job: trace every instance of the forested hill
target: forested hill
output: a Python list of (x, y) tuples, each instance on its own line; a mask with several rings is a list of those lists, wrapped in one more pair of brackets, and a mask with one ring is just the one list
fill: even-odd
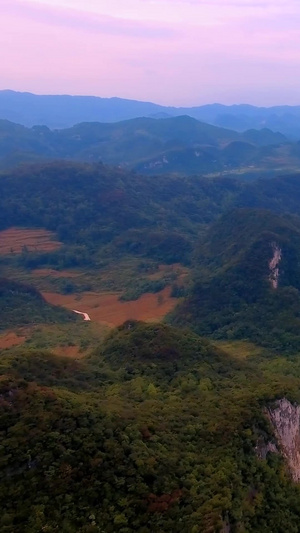
[(74, 313), (69, 312), (62, 308), (56, 307), (48, 304), (37, 290), (30, 286), (10, 279), (0, 278), (0, 332), (5, 329), (23, 326), (34, 325), (44, 323), (71, 322), (76, 320)]
[(195, 258), (195, 274), (194, 285), (190, 295), (176, 312), (175, 323), (190, 324), (202, 335), (210, 335), (215, 338), (238, 339), (247, 339), (282, 352), (298, 352), (300, 343), (300, 218), (278, 215), (268, 211), (253, 209), (238, 209), (228, 213), (213, 224), (198, 246)]
[(29, 350), (24, 347), (1, 354), (0, 406), (2, 454), (0, 497), (1, 508), (0, 525), (2, 533), (37, 533), (41, 531), (77, 533), (135, 533), (214, 533), (230, 529), (234, 532), (246, 530), (250, 533), (281, 533), (285, 530), (297, 532), (299, 521), (299, 487), (293, 484), (280, 453), (267, 453), (268, 448), (276, 450), (274, 435), (264, 412), (277, 399), (287, 395), (292, 401), (299, 401), (299, 369), (282, 360), (269, 361), (258, 356), (249, 361), (238, 361), (188, 330), (179, 330), (163, 324), (144, 324), (132, 321), (111, 332), (104, 342), (87, 357), (78, 361), (57, 357), (45, 350)]
[(268, 169), (284, 167), (297, 168), (300, 163), (300, 153), (298, 145), (289, 143), (282, 134), (263, 129), (259, 131), (251, 130), (243, 133), (239, 133), (200, 122), (188, 116), (182, 116), (165, 119), (140, 118), (112, 124), (92, 122), (79, 124), (69, 129), (52, 131), (45, 126), (36, 126), (29, 128), (0, 119), (0, 168), (12, 167), (19, 163), (59, 159), (102, 162), (136, 170), (144, 174), (158, 174), (169, 172), (185, 175), (196, 173), (204, 173), (226, 171), (243, 168), (247, 169), (259, 166)]
[(117, 122), (142, 117), (158, 117), (165, 118), (183, 115), (187, 115), (201, 121), (218, 126), (240, 131), (255, 129), (269, 128), (273, 131), (279, 131), (291, 138), (300, 139), (299, 119), (300, 115), (300, 106), (292, 106), (257, 107), (250, 105), (234, 105), (228, 106), (220, 104), (212, 104), (193, 107), (170, 107), (158, 105), (150, 102), (143, 102), (119, 98), (105, 98), (86, 96), (54, 95), (37, 95), (29, 93), (22, 93), (3, 89), (0, 93), (0, 118), (5, 119), (31, 127), (37, 124), (44, 124), (51, 128), (63, 128), (70, 127), (80, 122)]
[[(74, 163), (58, 162), (44, 165), (31, 165), (0, 175), (0, 230), (14, 226), (37, 228), (44, 228), (55, 232), (59, 240), (67, 246), (50, 254), (53, 260), (61, 260), (70, 266), (98, 262), (105, 246), (106, 254), (121, 254), (128, 253), (151, 257), (164, 262), (189, 262), (196, 242), (207, 226), (223, 213), (234, 207), (256, 207), (300, 215), (300, 181), (298, 175), (246, 183), (227, 178), (206, 179), (197, 177), (183, 178), (170, 176), (144, 177), (118, 169), (103, 166)], [(32, 253), (27, 259), (34, 264), (35, 257)], [(39, 254), (36, 260), (41, 261), (44, 254)], [(44, 259), (49, 260), (48, 253)]]
[[(14, 226), (37, 228), (44, 228), (55, 232), (59, 240), (68, 245), (83, 246), (82, 253), (87, 247), (96, 252), (96, 248), (109, 243), (123, 252), (161, 255), (161, 260), (167, 253), (166, 243), (171, 244), (174, 236), (173, 250), (177, 255), (190, 248), (207, 226), (228, 210), (238, 207), (252, 207), (272, 210), (279, 213), (300, 214), (300, 180), (298, 175), (258, 180), (250, 183), (228, 178), (203, 178), (195, 176), (184, 178), (171, 176), (149, 177), (97, 164), (57, 162), (47, 164), (29, 165), (0, 175), (0, 230)], [(186, 247), (178, 246), (178, 238), (187, 239)], [(83, 252), (80, 257), (86, 258)]]
[[(143, 177), (118, 169), (95, 165), (58, 162), (52, 164), (28, 166), (0, 176), (0, 230), (15, 226), (37, 228), (41, 227), (55, 232), (59, 240), (68, 246), (51, 254), (52, 260), (62, 261), (67, 266), (82, 265), (99, 261), (105, 246), (107, 254), (118, 255), (127, 253), (151, 257), (164, 262), (189, 261), (193, 241), (197, 239), (199, 231), (222, 212), (233, 195), (238, 193), (240, 186), (237, 182), (227, 179), (211, 180), (187, 178), (163, 177), (157, 178)], [(35, 254), (29, 254), (28, 260), (33, 266), (35, 259)], [(39, 254), (36, 260), (41, 262), (44, 254)], [(45, 260), (49, 260), (49, 254), (45, 254)]]
[[(12, 277), (0, 281), (1, 324), (5, 330), (27, 325), (17, 343), (0, 351), (0, 436), (1, 440), (0, 533), (231, 533), (299, 533), (300, 513), (300, 485), (293, 482), (291, 465), (300, 472), (298, 456), (300, 388), (300, 174), (248, 182), (227, 178), (181, 177), (170, 175), (152, 177), (98, 164), (59, 161), (20, 167), (0, 174), (0, 268)], [(74, 273), (75, 301), (83, 305), (82, 295), (93, 296), (92, 311), (102, 304), (93, 288), (82, 288), (83, 282), (106, 277), (111, 265), (119, 267), (116, 273), (138, 286), (140, 273), (155, 265), (147, 282), (162, 282), (155, 276), (176, 263), (184, 279), (178, 277), (179, 307), (165, 319), (175, 324), (129, 320), (105, 334), (96, 318), (84, 323), (76, 314), (49, 306), (37, 290), (20, 281), (23, 277), (37, 286), (50, 283), (51, 273), (67, 276)], [(44, 234), (44, 248), (34, 250), (4, 241), (7, 229), (27, 235), (33, 227)], [(295, 428), (293, 445), (286, 454), (276, 428)], [(270, 414), (275, 409), (279, 424), (273, 425)], [(51, 287), (58, 291), (60, 278)]]

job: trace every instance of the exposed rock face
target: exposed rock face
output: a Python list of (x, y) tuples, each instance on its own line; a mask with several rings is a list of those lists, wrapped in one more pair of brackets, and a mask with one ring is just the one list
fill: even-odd
[(276, 243), (272, 243), (273, 255), (273, 256), (269, 263), (270, 272), (269, 279), (271, 283), (273, 288), (276, 289), (278, 288), (279, 272), (279, 268), (278, 266), (281, 260), (282, 252), (278, 245)]
[(293, 479), (296, 483), (300, 481), (300, 406), (291, 404), (286, 398), (278, 401), (274, 408), (269, 408), (267, 412), (275, 433), (277, 440), (291, 473)]
[(257, 457), (262, 460), (265, 460), (269, 452), (274, 453), (279, 453), (277, 448), (275, 444), (271, 442), (265, 442), (265, 440), (263, 439), (259, 439), (257, 443), (255, 450)]

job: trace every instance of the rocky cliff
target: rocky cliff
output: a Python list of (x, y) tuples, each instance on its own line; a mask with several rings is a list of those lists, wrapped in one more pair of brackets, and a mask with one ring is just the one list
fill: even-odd
[(300, 406), (293, 404), (285, 398), (277, 401), (275, 406), (267, 410), (268, 417), (273, 427), (281, 452), (285, 459), (291, 473), (292, 477), (295, 482), (300, 482)]
[(279, 266), (278, 266), (281, 260), (282, 252), (278, 245), (276, 243), (272, 243), (273, 255), (273, 256), (269, 263), (270, 274), (269, 277), (271, 284), (274, 289), (278, 289), (279, 271)]

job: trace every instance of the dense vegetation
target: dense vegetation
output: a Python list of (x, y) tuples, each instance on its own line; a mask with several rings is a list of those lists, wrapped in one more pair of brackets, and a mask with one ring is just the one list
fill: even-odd
[(0, 331), (9, 328), (27, 325), (31, 325), (41, 323), (70, 322), (75, 320), (75, 315), (61, 308), (53, 306), (47, 303), (39, 292), (31, 286), (20, 283), (10, 279), (0, 278)]
[[(262, 408), (282, 396), (300, 403), (299, 333), (300, 329), (300, 181), (298, 175), (246, 183), (227, 178), (146, 177), (96, 164), (57, 162), (23, 167), (0, 175), (0, 231), (14, 226), (52, 230), (64, 246), (54, 252), (34, 253), (24, 249), (20, 255), (11, 253), (1, 257), (0, 267), (15, 274), (40, 266), (75, 267), (83, 278), (87, 268), (96, 276), (103, 265), (120, 262), (126, 257), (136, 258), (135, 276), (122, 299), (134, 299), (147, 290), (160, 291), (172, 278), (148, 279), (142, 275), (156, 263), (186, 263), (192, 273), (191, 287), (173, 286), (184, 299), (171, 318), (178, 327), (129, 321), (109, 334), (103, 343), (80, 361), (57, 357), (45, 349), (47, 342), (35, 331), (36, 341), (0, 353), (0, 427), (1, 439), (0, 528), (2, 533), (112, 533), (149, 532), (225, 533), (299, 533), (300, 487), (292, 483), (281, 456), (270, 452), (262, 461), (255, 450), (258, 442), (266, 443), (275, 439)], [(47, 305), (37, 290), (7, 278), (0, 283), (1, 324), (3, 328), (43, 322), (68, 322), (77, 316)], [(252, 356), (242, 361), (242, 348), (235, 348), (238, 359), (197, 335), (230, 341), (249, 339), (255, 342)], [(278, 289), (270, 284), (270, 264), (276, 244), (281, 251)], [(88, 345), (88, 329), (81, 344), (73, 328), (71, 335), (85, 349)], [(81, 282), (75, 277), (64, 290), (73, 292)], [(286, 352), (288, 359), (276, 354)], [(194, 331), (180, 328), (189, 325)]]
[[(216, 338), (241, 339), (248, 339), (280, 351), (284, 350), (289, 353), (299, 350), (300, 340), (300, 273), (299, 269), (300, 255), (300, 219), (282, 217), (267, 211), (250, 209), (243, 209), (230, 212), (214, 224), (203, 239), (197, 250), (195, 282), (190, 296), (177, 311), (175, 321), (192, 324), (200, 334), (212, 335)], [(276, 246), (280, 252), (278, 275), (278, 287), (274, 288), (271, 282), (270, 262)]]
[(31, 129), (0, 119), (0, 168), (14, 167), (19, 163), (30, 161), (34, 162), (57, 159), (97, 162), (116, 165), (154, 175), (166, 172), (184, 175), (195, 173), (208, 173), (232, 170), (240, 167), (249, 171), (249, 167), (258, 166), (266, 169), (282, 167), (294, 168), (299, 166), (299, 150), (296, 145), (289, 143), (283, 135), (266, 129), (239, 133), (200, 122), (187, 116), (166, 119), (140, 118), (114, 124), (91, 122), (78, 124), (69, 129), (52, 131), (45, 126), (35, 126)]
[(232, 532), (270, 533), (299, 530), (299, 488), (291, 483), (279, 456), (270, 453), (265, 460), (260, 460), (254, 451), (258, 439), (272, 439), (268, 424), (262, 414), (262, 404), (285, 393), (297, 400), (300, 383), (295, 365), (294, 375), (283, 376), (277, 372), (278, 363), (256, 358), (249, 363), (235, 362), (226, 354), (187, 330), (182, 331), (165, 326), (129, 322), (110, 334), (106, 341), (87, 359), (75, 362), (40, 351), (27, 352), (23, 347), (1, 355), (1, 483), (0, 494), (2, 511), (0, 520), (2, 533), (75, 532), (175, 532), (212, 533), (230, 525)]
[(68, 246), (50, 255), (23, 254), (22, 263), (31, 266), (36, 266), (49, 261), (67, 267), (100, 262), (111, 256), (115, 257), (128, 253), (150, 257), (169, 263), (188, 260), (192, 248), (191, 243), (197, 238), (199, 230), (225, 209), (232, 196), (240, 189), (234, 180), (197, 180), (166, 177), (162, 178), (141, 178), (134, 174), (97, 165), (62, 163), (53, 163), (46, 165), (25, 167), (0, 177), (0, 230), (13, 226), (28, 227), (42, 227), (56, 232), (58, 238)]
[[(127, 255), (169, 264), (178, 262), (189, 264), (195, 271), (195, 283), (192, 292), (176, 314), (175, 322), (193, 325), (199, 333), (220, 338), (247, 338), (274, 348), (294, 351), (298, 349), (300, 305), (299, 300), (299, 222), (296, 216), (300, 214), (300, 183), (298, 175), (248, 183), (242, 183), (232, 179), (179, 178), (168, 176), (157, 178), (140, 177), (134, 174), (97, 165), (62, 163), (25, 167), (0, 176), (0, 228), (4, 229), (12, 226), (44, 228), (54, 231), (65, 246), (52, 253), (34, 253), (24, 250), (21, 255), (9, 254), (1, 260), (3, 265), (20, 265), (31, 268), (47, 265), (63, 268), (75, 267), (98, 269), (112, 261), (117, 262)], [(140, 278), (128, 285), (122, 300), (135, 299), (147, 291), (157, 292), (167, 284), (165, 280), (149, 281), (140, 273)], [(280, 267), (280, 281), (278, 291), (273, 291), (270, 285), (268, 264), (272, 256), (272, 246), (275, 241), (283, 251)], [(69, 281), (61, 290), (71, 292), (76, 291), (76, 282)], [(230, 211), (233, 206), (245, 206), (260, 208), (255, 210)], [(285, 217), (265, 212), (262, 207), (285, 213)], [(218, 220), (219, 215), (225, 212), (230, 213)]]
[(57, 237), (67, 246), (51, 254), (22, 254), (21, 263), (33, 267), (48, 263), (63, 267), (69, 267), (81, 265), (101, 264), (110, 257), (116, 258), (129, 254), (152, 258), (162, 262), (190, 262), (194, 246), (201, 233), (221, 214), (234, 207), (259, 207), (292, 214), (300, 214), (300, 183), (298, 175), (260, 180), (250, 183), (242, 183), (236, 179), (224, 178), (209, 179), (196, 177), (182, 178), (172, 176), (150, 177), (141, 177), (136, 174), (106, 167), (100, 164), (94, 165), (57, 162), (44, 165), (26, 166), (0, 176), (0, 230), (15, 226), (47, 229), (56, 232)]

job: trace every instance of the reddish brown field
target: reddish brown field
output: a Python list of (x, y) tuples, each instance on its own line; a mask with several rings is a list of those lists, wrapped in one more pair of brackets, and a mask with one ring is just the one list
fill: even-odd
[(49, 252), (57, 249), (61, 247), (63, 244), (55, 239), (55, 234), (49, 231), (42, 229), (32, 229), (10, 228), (0, 232), (0, 253), (1, 255), (13, 253), (15, 254), (20, 253), (25, 246), (28, 251), (32, 251), (39, 252), (44, 251)]
[(49, 276), (59, 278), (71, 278), (80, 276), (80, 274), (81, 273), (72, 271), (66, 270), (59, 271), (52, 269), (43, 268), (41, 269), (36, 269), (32, 271), (32, 274), (37, 277), (47, 277)]
[(4, 349), (19, 345), (24, 343), (27, 337), (25, 336), (18, 336), (15, 332), (9, 331), (0, 336), (0, 349)]
[(104, 293), (86, 292), (79, 295), (67, 295), (45, 292), (42, 294), (49, 303), (62, 306), (72, 310), (75, 309), (82, 312), (88, 313), (92, 321), (112, 326), (116, 326), (120, 325), (125, 321), (131, 319), (146, 321), (155, 321), (161, 319), (174, 308), (178, 301), (176, 298), (170, 297), (171, 288), (167, 287), (159, 293), (153, 294), (150, 293), (144, 294), (136, 301), (123, 302), (119, 301), (119, 294), (111, 293)]
[[(26, 331), (24, 327), (24, 331), (22, 335), (18, 335), (13, 331), (7, 331), (0, 335), (0, 350), (5, 349), (11, 348), (23, 344), (29, 337), (33, 330), (27, 329)], [(48, 348), (51, 352), (59, 356), (63, 356), (75, 359), (83, 358), (87, 353), (80, 351), (80, 346), (75, 345), (73, 346), (68, 346), (64, 345), (62, 346), (58, 345), (58, 346)]]

